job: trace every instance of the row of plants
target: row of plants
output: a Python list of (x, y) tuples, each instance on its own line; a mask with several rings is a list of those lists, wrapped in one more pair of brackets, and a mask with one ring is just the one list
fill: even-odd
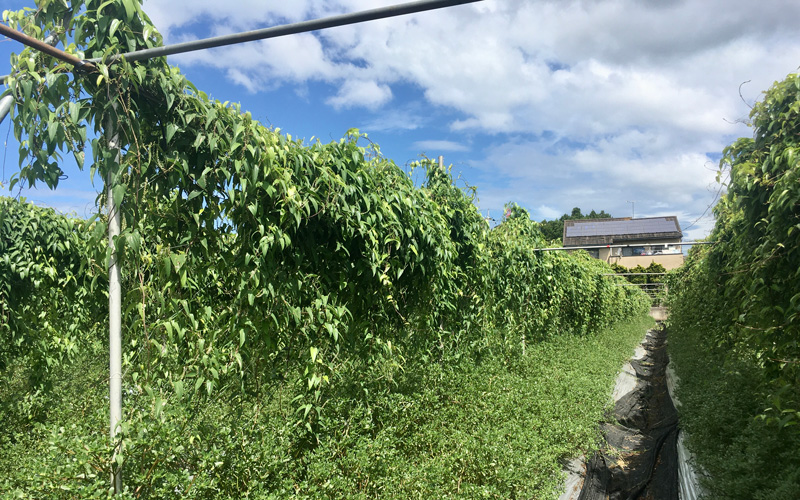
[(653, 306), (662, 306), (665, 302), (668, 290), (666, 284), (666, 268), (662, 265), (653, 261), (646, 268), (640, 264), (630, 269), (616, 263), (610, 263), (613, 270), (624, 277), (630, 285), (637, 285), (650, 296)]
[[(458, 310), (464, 317), (429, 326), (380, 320), (365, 329), (362, 344), (341, 342), (323, 374), (328, 379), (314, 383), (309, 361), (322, 365), (319, 343), (295, 334), (296, 346), (275, 346), (255, 361), (245, 339), (226, 366), (215, 359), (214, 343), (202, 351), (192, 346), (234, 335), (210, 324), (226, 307), (196, 293), (172, 314), (187, 314), (186, 309), (208, 311), (192, 326), (173, 320), (160, 332), (150, 329), (159, 319), (147, 310), (156, 306), (125, 300), (125, 415), (121, 440), (124, 463), (112, 464), (107, 434), (107, 315), (102, 266), (95, 265), (87, 246), (100, 222), (69, 219), (42, 208), (4, 198), (3, 231), (0, 236), (5, 254), (13, 257), (37, 248), (39, 261), (74, 262), (74, 275), (60, 267), (27, 269), (14, 262), (1, 270), (14, 281), (3, 303), (13, 320), (4, 322), (5, 344), (21, 347), (4, 353), (0, 413), (4, 422), (0, 468), (5, 471), (2, 490), (13, 496), (102, 497), (108, 494), (107, 471), (121, 464), (131, 497), (169, 498), (176, 488), (190, 497), (285, 495), (362, 495), (451, 494), (508, 496), (524, 490), (546, 499), (557, 486), (561, 459), (590, 449), (614, 374), (645, 328), (640, 324), (620, 329), (611, 326), (646, 309), (645, 298), (600, 276), (608, 267), (582, 253), (571, 256), (532, 252), (537, 226), (526, 217), (513, 218), (481, 236), (491, 255), (481, 271), (488, 286)], [(60, 241), (59, 227), (70, 227), (68, 253), (39, 246), (41, 239)], [(491, 421), (506, 428), (504, 453), (485, 438)], [(441, 443), (454, 439), (448, 426), (457, 426), (463, 443), (440, 464)], [(484, 402), (494, 379), (505, 382), (491, 408)], [(462, 479), (454, 483), (428, 482), (448, 470)], [(369, 451), (380, 443), (384, 456), (379, 468)], [(428, 461), (406, 485), (410, 464)], [(496, 475), (507, 466), (518, 467), (509, 479)], [(308, 311), (324, 315), (324, 303)], [(408, 314), (408, 308), (396, 306), (395, 314)], [(470, 434), (475, 418), (483, 423)], [(519, 412), (529, 404), (539, 410)], [(186, 282), (196, 279), (189, 269)], [(36, 230), (18, 231), (24, 224)]]
[[(26, 50), (12, 58), (13, 69), (5, 94), (15, 96), (14, 132), (20, 143), (21, 172), (11, 182), (58, 184), (62, 155), (73, 155), (81, 163), (91, 149), (91, 171), (110, 184), (123, 224), (114, 246), (123, 271), (124, 411), (118, 442), (107, 442), (106, 271), (110, 257), (105, 213), (85, 222), (12, 200), (3, 200), (0, 240), (5, 254), (0, 305), (3, 341), (15, 348), (2, 351), (1, 418), (14, 424), (0, 431), (0, 490), (13, 497), (86, 498), (107, 496), (110, 469), (122, 467), (128, 498), (316, 496), (384, 496), (421, 490), (438, 466), (428, 470), (420, 458), (452, 434), (436, 416), (452, 411), (460, 389), (473, 387), (463, 398), (475, 402), (486, 378), (516, 376), (516, 385), (538, 381), (531, 352), (572, 344), (611, 342), (615, 353), (628, 355), (627, 334), (609, 327), (646, 311), (646, 296), (601, 276), (610, 268), (580, 252), (570, 256), (534, 252), (543, 240), (536, 223), (518, 206), (497, 229), (490, 230), (474, 206), (475, 189), (458, 187), (449, 172), (424, 159), (412, 167), (424, 177), (418, 185), (355, 129), (339, 142), (308, 144), (260, 124), (237, 105), (212, 101), (163, 58), (137, 63), (100, 63), (96, 74), (67, 73), (64, 63)], [(33, 36), (55, 35), (66, 50), (89, 59), (161, 44), (160, 36), (135, 0), (40, 2), (37, 9), (3, 13), (5, 21)], [(463, 480), (434, 491), (453, 494), (509, 496), (520, 490), (548, 496), (565, 448), (547, 455), (550, 468), (539, 470), (526, 458), (553, 438), (540, 435), (506, 461), (484, 462), (476, 443), (462, 449), (443, 470), (463, 469)], [(603, 407), (604, 397), (594, 392), (569, 406)], [(587, 366), (574, 390), (581, 392), (595, 368)], [(474, 405), (457, 411), (459, 418), (478, 418)], [(606, 355), (602, 370), (618, 369), (616, 357)], [(510, 476), (487, 473), (510, 466), (521, 468)], [(505, 410), (509, 413), (524, 395), (518, 391)], [(109, 133), (90, 140), (86, 130)], [(586, 433), (570, 449), (586, 446)], [(422, 467), (411, 478), (408, 463)], [(593, 337), (606, 329), (611, 337)]]
[(692, 249), (684, 267), (670, 278), (670, 345), (681, 382), (678, 394), (683, 403), (681, 420), (689, 432), (689, 444), (702, 471), (704, 485), (711, 498), (791, 498), (800, 490), (800, 463), (796, 451), (800, 446), (800, 293), (798, 273), (800, 266), (800, 169), (797, 155), (800, 132), (800, 75), (793, 74), (774, 84), (754, 107), (751, 114), (754, 138), (741, 138), (723, 152), (720, 175), (728, 171), (727, 193), (714, 209), (717, 221), (710, 238), (715, 245)]

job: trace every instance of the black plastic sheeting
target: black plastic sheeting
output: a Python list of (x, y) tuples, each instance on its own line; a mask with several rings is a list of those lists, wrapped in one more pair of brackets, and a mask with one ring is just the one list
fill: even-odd
[(617, 423), (605, 423), (601, 427), (606, 442), (587, 464), (586, 477), (578, 500), (632, 500), (637, 499), (660, 500), (678, 500), (678, 455), (677, 451), (678, 419), (677, 412), (668, 392), (666, 377), (668, 358), (666, 350), (666, 331), (651, 329), (642, 345), (646, 353), (642, 358), (630, 362), (637, 376), (636, 388), (616, 401), (613, 418)]

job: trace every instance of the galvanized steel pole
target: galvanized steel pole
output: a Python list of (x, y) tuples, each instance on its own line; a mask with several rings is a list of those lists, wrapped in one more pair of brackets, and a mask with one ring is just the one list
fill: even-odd
[(5, 95), (0, 101), (0, 125), (4, 120), (7, 115), (8, 115), (13, 104), (14, 100), (13, 96), (9, 95)]
[[(118, 58), (123, 57), (130, 62), (206, 49), (312, 31), (421, 12), (475, 2), (483, 0), (422, 0), (419, 1), (335, 16), (239, 33), (130, 52), (111, 57)], [(87, 61), (94, 63), (103, 61), (99, 57)]]
[[(129, 52), (112, 56), (112, 60), (123, 57), (130, 62), (212, 48), (306, 32), (376, 20), (482, 1), (483, 0), (423, 0), (347, 14), (233, 34)], [(0, 33), (69, 63), (87, 72), (96, 70), (94, 63), (102, 62), (102, 58), (81, 60), (72, 55), (51, 47), (45, 47), (43, 43), (22, 33), (0, 24)], [(11, 75), (2, 75), (0, 79), (1, 83)]]
[(118, 432), (122, 412), (121, 395), (122, 361), (121, 304), (120, 269), (115, 248), (115, 239), (120, 233), (121, 222), (118, 204), (122, 200), (115, 200), (114, 189), (117, 179), (119, 160), (119, 136), (116, 130), (115, 117), (108, 115), (106, 126), (106, 133), (109, 138), (108, 143), (110, 148), (117, 151), (114, 162), (108, 166), (106, 185), (108, 221), (108, 240), (111, 251), (109, 265), (109, 329), (110, 407), (110, 437), (114, 450), (111, 479), (116, 495), (122, 491), (122, 473), (119, 465), (114, 473), (113, 469), (116, 465), (116, 456), (122, 451), (121, 444), (114, 443)]

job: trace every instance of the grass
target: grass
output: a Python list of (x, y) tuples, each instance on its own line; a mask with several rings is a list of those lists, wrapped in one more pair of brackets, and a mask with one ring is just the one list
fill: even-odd
[[(131, 489), (119, 498), (173, 498), (177, 494), (184, 498), (476, 498), (556, 498), (563, 483), (562, 465), (571, 458), (595, 449), (599, 440), (598, 423), (605, 417), (616, 375), (653, 322), (647, 316), (588, 335), (565, 335), (528, 346), (524, 356), (519, 347), (500, 350), (477, 361), (465, 356), (456, 362), (407, 359), (404, 369), (352, 365), (343, 370), (327, 399), (324, 418), (312, 443), (295, 424), (291, 382), (256, 394), (208, 401), (190, 409), (167, 404), (164, 418), (142, 421), (136, 429), (147, 437), (128, 451), (124, 477)], [(108, 479), (95, 454), (104, 454), (106, 424), (105, 384), (89, 383), (84, 394), (73, 387), (82, 377), (64, 377), (62, 389), (76, 397), (48, 400), (50, 417), (29, 428), (32, 432), (6, 441), (0, 453), (1, 498), (103, 498)], [(80, 373), (100, 383), (107, 366), (100, 356), (82, 362)], [(0, 408), (6, 416), (27, 414), (20, 405)], [(57, 466), (53, 481), (36, 473)]]
[(699, 476), (707, 498), (733, 500), (800, 498), (800, 434), (795, 427), (780, 428), (756, 417), (761, 412), (769, 386), (762, 369), (747, 360), (726, 360), (725, 353), (709, 341), (704, 328), (670, 329), (669, 351), (680, 381), (676, 394), (681, 403), (679, 410), (682, 428), (687, 432), (687, 446), (693, 453), (701, 472)]
[[(559, 337), (528, 347), (526, 356), (493, 356), (477, 365), (461, 365), (448, 371), (435, 364), (404, 377), (394, 392), (373, 403), (359, 423), (343, 422), (345, 431), (333, 434), (310, 456), (308, 474), (300, 490), (308, 496), (375, 498), (556, 498), (563, 481), (561, 471), (566, 460), (595, 449), (598, 441), (598, 422), (604, 419), (617, 373), (652, 323), (651, 318), (641, 318), (592, 335)], [(350, 441), (347, 447), (340, 446), (345, 439)]]

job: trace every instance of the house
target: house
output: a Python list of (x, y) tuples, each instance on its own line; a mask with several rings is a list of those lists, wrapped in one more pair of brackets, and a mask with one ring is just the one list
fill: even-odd
[[(563, 247), (610, 246), (606, 248), (586, 249), (593, 257), (630, 268), (640, 265), (647, 268), (654, 261), (669, 270), (680, 266), (684, 262), (681, 247), (682, 233), (676, 215), (668, 217), (585, 219), (564, 221), (563, 240)], [(626, 245), (621, 248), (616, 245)]]

